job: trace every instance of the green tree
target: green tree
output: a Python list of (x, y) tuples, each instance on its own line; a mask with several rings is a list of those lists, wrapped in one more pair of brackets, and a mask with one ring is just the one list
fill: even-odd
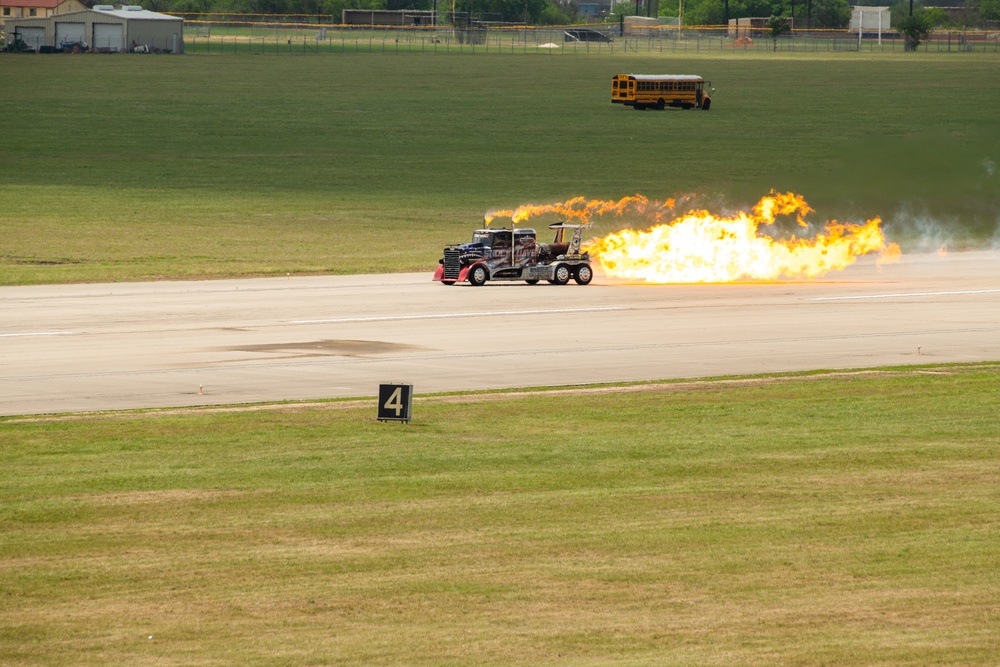
[(931, 29), (940, 26), (946, 25), (950, 23), (951, 19), (948, 13), (943, 9), (939, 7), (927, 7), (922, 13), (927, 23)]
[(539, 19), (539, 23), (543, 25), (568, 25), (574, 23), (577, 17), (575, 9), (575, 5), (558, 5), (548, 2), (541, 12)]
[[(901, 30), (901, 22), (910, 15), (910, 10), (911, 6), (909, 0), (900, 0), (890, 5), (891, 23), (891, 27), (896, 30)], [(921, 0), (914, 0), (912, 7), (915, 14), (923, 11), (923, 6)]]
[[(156, 11), (168, 11), (185, 14), (193, 14), (207, 12), (210, 8), (210, 4), (205, 0), (175, 0), (170, 5), (169, 9)], [(148, 9), (153, 7), (145, 5)]]
[(781, 2), (777, 0), (745, 0), (742, 2), (730, 2), (730, 18), (743, 17), (759, 17), (776, 15), (781, 14)]
[(679, 12), (679, 0), (661, 0), (658, 5), (658, 16), (665, 17), (677, 17)]
[(696, 4), (689, 4), (685, 1), (684, 12), (684, 23), (687, 25), (719, 25), (724, 23), (725, 11), (723, 0), (701, 0)]
[(773, 43), (774, 51), (777, 52), (777, 43), (780, 36), (792, 29), (787, 18), (775, 15), (771, 15), (766, 25), (768, 30), (768, 34)]
[[(428, 10), (432, 9), (432, 2), (429, 0), (385, 0), (385, 8), (389, 10)], [(299, 0), (302, 1), (309, 1), (307, 0)]]
[(904, 40), (904, 49), (907, 51), (914, 51), (918, 48), (919, 44), (927, 38), (932, 27), (924, 13), (914, 13), (914, 15), (906, 17), (900, 20), (898, 29), (903, 34)]
[(534, 24), (540, 23), (543, 10), (549, 5), (549, 0), (458, 0), (455, 4), (456, 12), (467, 12), (474, 18), (488, 16), (492, 19), (513, 22), (525, 21)]
[(812, 16), (814, 27), (841, 29), (848, 27), (851, 15), (851, 7), (846, 0), (813, 0), (812, 9)]
[(623, 18), (636, 15), (636, 8), (634, 4), (635, 3), (622, 1), (613, 4), (610, 16), (615, 23), (620, 22)]
[(985, 20), (1000, 21), (1000, 0), (982, 0), (979, 7), (980, 17)]
[(385, 9), (385, 0), (322, 0), (319, 6), (319, 13), (329, 15), (336, 24), (341, 22), (344, 9)]

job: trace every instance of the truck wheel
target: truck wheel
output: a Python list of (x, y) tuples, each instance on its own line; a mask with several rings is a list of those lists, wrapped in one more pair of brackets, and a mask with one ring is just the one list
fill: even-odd
[(575, 271), (574, 279), (577, 284), (586, 285), (590, 283), (593, 277), (593, 272), (591, 268), (588, 264), (580, 264)]
[(555, 270), (553, 279), (549, 281), (556, 285), (563, 285), (567, 284), (572, 276), (572, 272), (568, 266), (564, 264), (560, 264)]
[(488, 280), (488, 273), (486, 268), (482, 265), (476, 265), (468, 272), (468, 281), (474, 286), (482, 286)]

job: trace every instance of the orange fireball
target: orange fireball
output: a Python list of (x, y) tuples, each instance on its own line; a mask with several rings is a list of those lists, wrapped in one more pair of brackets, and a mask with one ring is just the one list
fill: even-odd
[(792, 193), (780, 194), (772, 192), (770, 196), (762, 198), (750, 213), (740, 212), (731, 216), (716, 216), (706, 211), (692, 211), (665, 224), (656, 225), (647, 231), (624, 230), (589, 242), (586, 249), (596, 256), (605, 273), (610, 276), (655, 283), (687, 283), (730, 282), (742, 279), (813, 278), (847, 267), (863, 255), (879, 253), (885, 261), (899, 257), (897, 244), (886, 244), (879, 218), (868, 220), (864, 225), (831, 221), (825, 225), (824, 231), (809, 239), (796, 238), (776, 239), (759, 233), (759, 226), (774, 224), (777, 215), (796, 215), (799, 226), (808, 227), (804, 218), (812, 210), (801, 196)]
[(515, 209), (494, 211), (484, 216), (487, 226), (496, 218), (510, 219), (515, 224), (521, 224), (538, 215), (553, 214), (567, 221), (589, 225), (594, 217), (612, 215), (640, 218), (654, 225), (645, 231), (628, 229), (588, 241), (584, 249), (595, 257), (607, 276), (656, 283), (698, 283), (785, 278), (814, 278), (849, 266), (860, 256), (877, 253), (880, 262), (896, 260), (900, 253), (898, 245), (886, 242), (878, 216), (863, 224), (827, 222), (822, 231), (809, 238), (796, 237), (777, 239), (760, 232), (759, 227), (774, 224), (779, 216), (794, 216), (800, 228), (809, 229), (805, 217), (814, 211), (799, 194), (770, 192), (748, 212), (741, 211), (730, 216), (716, 216), (704, 210), (693, 210), (677, 218), (675, 212), (677, 198), (658, 202), (637, 194), (617, 201), (589, 200), (579, 197), (561, 203), (540, 205), (523, 205)]

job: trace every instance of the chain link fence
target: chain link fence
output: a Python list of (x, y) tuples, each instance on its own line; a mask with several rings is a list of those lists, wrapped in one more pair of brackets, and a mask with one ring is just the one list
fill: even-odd
[[(185, 21), (185, 50), (189, 53), (332, 53), (354, 52), (383, 53), (403, 52), (515, 54), (544, 52), (553, 56), (571, 54), (624, 54), (723, 52), (882, 52), (905, 51), (904, 39), (900, 33), (892, 31), (858, 33), (844, 30), (797, 30), (773, 40), (763, 31), (736, 34), (726, 27), (646, 27), (623, 32), (617, 24), (589, 25), (584, 39), (580, 38), (580, 27), (442, 26), (360, 26), (307, 24), (290, 22), (221, 22)], [(939, 31), (931, 34), (916, 50), (924, 52), (1000, 52), (1000, 31)]]

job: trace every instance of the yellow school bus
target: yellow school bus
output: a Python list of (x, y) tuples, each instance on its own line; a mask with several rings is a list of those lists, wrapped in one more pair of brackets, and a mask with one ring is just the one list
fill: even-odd
[(707, 92), (712, 90), (710, 82), (706, 82), (701, 76), (664, 74), (660, 75), (628, 74), (616, 74), (612, 81), (612, 102), (634, 107), (639, 110), (650, 108), (662, 109), (669, 107), (709, 109), (712, 101)]

